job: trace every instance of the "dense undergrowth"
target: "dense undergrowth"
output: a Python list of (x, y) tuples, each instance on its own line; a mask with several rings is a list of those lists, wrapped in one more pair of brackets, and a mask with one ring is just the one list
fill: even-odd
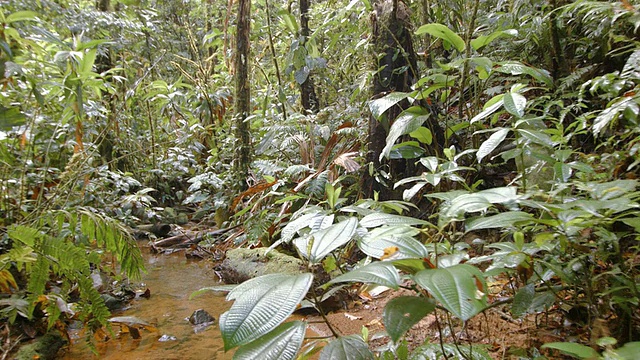
[[(1, 318), (9, 323), (34, 321), (42, 332), (78, 317), (94, 330), (106, 324), (109, 313), (88, 275), (102, 270), (136, 277), (143, 268), (138, 249), (123, 225), (174, 219), (178, 212), (192, 212), (191, 220), (245, 228), (238, 244), (286, 249), (310, 264), (305, 275), (273, 274), (236, 286), (227, 297), (236, 301), (219, 323), (227, 349), (236, 348), (237, 358), (295, 358), (304, 342), (305, 322), (283, 322), (306, 297), (322, 312), (322, 300), (348, 284), (361, 282), (414, 290), (415, 295), (390, 301), (383, 318), (392, 345), (374, 356), (362, 334), (338, 334), (323, 347), (320, 358), (489, 358), (487, 350), (469, 343), (428, 343), (409, 354), (402, 336), (412, 325), (437, 308), (460, 320), (449, 331), (463, 331), (465, 322), (497, 304), (486, 283), (508, 278), (501, 295), (513, 318), (553, 312), (579, 318), (592, 336), (581, 343), (552, 343), (525, 351), (528, 358), (554, 357), (560, 352), (580, 358), (634, 358), (640, 338), (640, 284), (638, 198), (640, 49), (638, 45), (639, 7), (630, 1), (422, 1), (410, 3), (421, 74), (411, 91), (369, 99), (369, 85), (374, 72), (369, 34), (370, 1), (312, 3), (310, 37), (300, 44), (296, 6), (255, 2), (252, 36), (253, 114), (249, 117), (254, 157), (246, 191), (240, 193), (231, 185), (235, 145), (230, 115), (232, 99), (233, 13), (211, 2), (178, 2), (119, 1), (99, 12), (91, 2), (39, 1), (0, 1), (0, 262)], [(373, 168), (363, 160), (369, 113), (384, 122), (386, 111), (406, 100), (415, 105), (389, 121), (388, 138), (380, 158), (409, 159), (420, 165), (415, 175), (400, 179), (393, 178), (387, 167)], [(365, 172), (403, 195), (400, 200), (361, 199), (361, 179)], [(312, 75), (321, 106), (317, 115), (300, 111), (297, 86)], [(425, 123), (430, 116), (446, 130), (443, 151), (433, 156), (434, 136)], [(318, 351), (323, 342), (306, 342), (302, 358)], [(334, 278), (318, 288), (313, 277), (322, 271)]]

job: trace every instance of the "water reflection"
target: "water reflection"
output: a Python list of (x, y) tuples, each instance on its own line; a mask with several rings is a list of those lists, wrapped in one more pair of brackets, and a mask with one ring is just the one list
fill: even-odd
[[(82, 338), (74, 339), (74, 343), (62, 359), (128, 359), (181, 359), (232, 359), (232, 352), (224, 353), (222, 340), (217, 325), (217, 318), (231, 306), (221, 297), (206, 293), (192, 300), (187, 299), (192, 292), (202, 287), (220, 284), (207, 261), (189, 261), (184, 257), (184, 253), (180, 252), (169, 255), (157, 255), (149, 254), (147, 249), (143, 249), (147, 264), (148, 273), (143, 275), (141, 289), (148, 288), (152, 291), (150, 299), (141, 298), (134, 301), (129, 309), (113, 316), (132, 316), (149, 323), (158, 329), (157, 333), (141, 330), (141, 339), (133, 339), (127, 335), (97, 345), (98, 355), (93, 355)], [(216, 318), (216, 324), (196, 333), (187, 319), (196, 309), (203, 309)], [(163, 335), (176, 338), (176, 340), (158, 341)]]

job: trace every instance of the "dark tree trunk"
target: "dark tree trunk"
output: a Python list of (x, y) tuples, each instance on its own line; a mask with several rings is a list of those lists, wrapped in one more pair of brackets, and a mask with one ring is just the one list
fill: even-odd
[(234, 168), (239, 190), (244, 190), (247, 186), (245, 181), (248, 176), (251, 157), (251, 149), (249, 124), (246, 120), (250, 113), (249, 59), (250, 53), (249, 45), (250, 23), (250, 16), (251, 0), (239, 0), (238, 9), (235, 66), (236, 87), (235, 104), (235, 134), (238, 141), (234, 163)]
[[(310, 73), (305, 81), (300, 85), (301, 89), (301, 103), (303, 108), (306, 112), (317, 113), (319, 109), (318, 101), (313, 81), (312, 74)], [(300, 8), (301, 36), (303, 39), (303, 43), (305, 43), (309, 35), (309, 22), (308, 11), (309, 13), (310, 0), (300, 0), (299, 4)]]
[(96, 3), (96, 8), (100, 11), (105, 12), (109, 11), (110, 4), (110, 0), (97, 0)]
[[(376, 69), (380, 69), (373, 77), (372, 98), (380, 98), (391, 92), (410, 92), (412, 86), (418, 78), (416, 53), (414, 51), (409, 17), (410, 11), (406, 4), (398, 0), (381, 0), (374, 4), (375, 11), (372, 15), (372, 38), (374, 53), (377, 58)], [(413, 176), (416, 171), (415, 161), (400, 159), (388, 161), (380, 161), (379, 157), (385, 145), (389, 127), (401, 112), (410, 106), (409, 101), (403, 101), (389, 109), (379, 120), (370, 115), (369, 125), (367, 161), (372, 165), (374, 171), (366, 171), (364, 176), (362, 189), (364, 197), (372, 197), (377, 191), (380, 200), (399, 198), (402, 190), (392, 191), (393, 183), (406, 176)], [(444, 143), (444, 131), (434, 119), (423, 125), (432, 131), (434, 142), (432, 146), (435, 150)], [(389, 177), (386, 184), (380, 183), (381, 178), (376, 179), (376, 174), (387, 173)], [(436, 118), (434, 113), (431, 118)]]
[[(116, 168), (120, 169), (114, 163), (114, 152), (118, 150), (116, 145), (117, 141), (118, 129), (116, 115), (116, 105), (115, 98), (106, 91), (103, 96), (103, 100), (107, 109), (109, 109), (106, 127), (100, 133), (97, 140), (98, 148), (103, 164), (106, 164), (112, 171)], [(95, 64), (97, 73), (104, 73), (113, 68), (113, 62), (111, 58), (111, 49), (107, 47), (98, 52)], [(96, 0), (96, 9), (103, 12), (110, 12), (110, 0)], [(125, 160), (119, 160), (120, 164)]]

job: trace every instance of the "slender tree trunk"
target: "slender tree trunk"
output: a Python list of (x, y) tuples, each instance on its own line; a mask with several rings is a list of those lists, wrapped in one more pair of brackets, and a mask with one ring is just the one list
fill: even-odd
[[(113, 161), (114, 153), (117, 141), (118, 127), (116, 116), (116, 104), (113, 96), (106, 92), (103, 94), (103, 100), (108, 111), (107, 118), (107, 123), (105, 127), (100, 133), (97, 140), (99, 152), (103, 163), (107, 165), (112, 170), (117, 168)], [(103, 53), (99, 53), (96, 59), (96, 69), (98, 73), (103, 73), (113, 68), (113, 62), (111, 56), (111, 48), (106, 48)], [(96, 9), (103, 12), (110, 12), (110, 0), (96, 0)], [(124, 162), (124, 159), (118, 162)]]
[(105, 12), (109, 11), (110, 4), (110, 0), (97, 0), (96, 3), (96, 8), (100, 11)]
[[(301, 88), (301, 102), (303, 109), (307, 112), (316, 113), (320, 110), (311, 72), (306, 79), (300, 86)], [(301, 29), (300, 34), (303, 39), (302, 43), (305, 44), (309, 35), (309, 18), (308, 14), (310, 5), (310, 0), (299, 0), (300, 14)]]
[[(412, 30), (409, 20), (410, 10), (404, 2), (396, 0), (380, 0), (374, 4), (375, 11), (372, 17), (372, 39), (375, 57), (377, 55), (376, 69), (380, 69), (373, 77), (372, 98), (380, 98), (391, 92), (408, 92), (418, 78), (417, 59), (411, 35)], [(386, 143), (387, 131), (393, 122), (401, 112), (410, 106), (409, 102), (405, 100), (392, 107), (379, 120), (370, 115), (369, 124), (367, 161), (371, 164), (369, 170), (364, 172), (362, 189), (364, 197), (373, 197), (374, 193), (378, 193), (380, 200), (392, 199), (401, 197), (401, 189), (393, 191), (393, 183), (401, 178), (414, 175), (416, 168), (414, 159), (400, 159), (388, 161), (380, 161), (379, 157)], [(428, 127), (433, 135), (433, 142), (431, 153), (438, 153), (437, 149), (444, 143), (444, 132), (435, 119), (431, 119), (422, 126)], [(386, 183), (381, 182), (383, 174), (387, 174)]]
[(551, 11), (549, 13), (548, 21), (549, 21), (552, 51), (552, 75), (555, 81), (556, 80), (570, 73), (568, 65), (564, 56), (564, 51), (561, 46), (560, 42), (559, 31), (557, 25), (556, 9), (560, 6), (562, 6), (562, 0), (559, 5), (558, 0), (550, 0)]
[(249, 59), (250, 53), (249, 45), (251, 0), (239, 0), (238, 5), (235, 66), (236, 71), (235, 75), (236, 79), (235, 112), (235, 134), (238, 141), (234, 163), (234, 168), (239, 190), (244, 190), (247, 186), (245, 181), (248, 176), (251, 157), (250, 131), (249, 124), (246, 120), (250, 113)]

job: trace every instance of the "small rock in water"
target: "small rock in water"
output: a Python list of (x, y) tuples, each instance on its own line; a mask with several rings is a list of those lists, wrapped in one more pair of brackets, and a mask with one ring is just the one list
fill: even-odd
[(201, 324), (211, 323), (215, 321), (215, 318), (208, 313), (204, 310), (202, 309), (198, 309), (190, 316), (189, 321), (192, 325), (203, 325)]
[(158, 341), (161, 342), (174, 341), (178, 339), (174, 336), (169, 335), (165, 334), (163, 334), (159, 339)]

